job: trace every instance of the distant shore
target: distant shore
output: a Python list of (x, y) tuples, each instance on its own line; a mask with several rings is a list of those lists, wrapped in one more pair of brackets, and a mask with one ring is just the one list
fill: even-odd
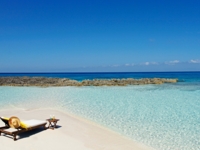
[(136, 79), (132, 78), (116, 79), (102, 79), (84, 80), (80, 81), (68, 79), (69, 78), (58, 78), (38, 77), (0, 77), (0, 86), (38, 86), (42, 87), (59, 86), (120, 86), (135, 85), (154, 84), (173, 83), (179, 82), (178, 81), (178, 79), (158, 78), (146, 78)]

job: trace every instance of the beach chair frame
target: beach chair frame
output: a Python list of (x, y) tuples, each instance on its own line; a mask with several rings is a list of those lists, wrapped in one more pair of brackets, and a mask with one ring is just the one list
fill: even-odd
[(9, 132), (11, 131), (7, 131), (4, 129), (9, 129), (10, 127), (7, 121), (6, 121), (2, 119), (1, 119), (5, 124), (5, 126), (4, 127), (0, 127), (0, 137), (2, 132), (3, 133), (6, 135), (8, 135), (13, 136), (13, 140), (15, 141), (18, 139), (16, 138), (17, 136), (18, 135), (24, 132), (25, 132), (39, 128), (44, 127), (42, 128), (47, 129), (46, 126), (47, 123), (44, 123), (36, 126), (30, 127), (25, 129), (20, 127), (16, 129), (18, 130), (17, 131)]

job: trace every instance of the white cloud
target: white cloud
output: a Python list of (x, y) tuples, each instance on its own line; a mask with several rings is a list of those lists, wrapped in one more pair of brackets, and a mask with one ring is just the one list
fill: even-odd
[(121, 65), (119, 65), (115, 64), (117, 65), (112, 65), (112, 67), (119, 67)]
[(126, 63), (128, 64), (123, 65), (127, 67), (130, 66), (135, 66), (135, 64), (133, 62), (132, 64)]
[(137, 64), (138, 65), (149, 65), (149, 62), (145, 62)]
[(143, 62), (145, 63), (140, 63), (140, 65), (147, 65), (145, 66), (152, 65), (158, 65), (160, 63), (154, 62)]
[(175, 61), (170, 61), (170, 63), (180, 63), (180, 61), (178, 60), (173, 60)]
[(171, 65), (180, 63), (180, 61), (178, 60), (172, 60), (174, 61), (165, 62), (165, 64)]
[(149, 65), (151, 63), (149, 62), (145, 62), (144, 65)]
[[(131, 67), (136, 66), (134, 67), (141, 66), (150, 66), (148, 67), (155, 65), (153, 66), (158, 65), (158, 66), (161, 65), (169, 65), (184, 64), (188, 64), (186, 63), (190, 64), (188, 63), (193, 64), (200, 64), (200, 59), (192, 59), (188, 61), (183, 61), (175, 60), (163, 62), (149, 62), (149, 61), (138, 63), (127, 63), (119, 65), (120, 64), (108, 65), (107, 67), (117, 67), (115, 68), (120, 67)], [(103, 66), (105, 67), (107, 66)]]
[(158, 65), (160, 63), (155, 62), (151, 62), (152, 65)]
[(190, 63), (200, 63), (200, 60), (196, 59), (196, 60), (193, 59), (188, 62)]

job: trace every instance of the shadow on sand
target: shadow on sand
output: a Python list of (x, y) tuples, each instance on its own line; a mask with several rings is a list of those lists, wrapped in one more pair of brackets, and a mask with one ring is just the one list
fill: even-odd
[[(31, 136), (37, 134), (41, 132), (45, 132), (47, 130), (52, 130), (47, 128), (46, 129), (42, 128), (38, 128), (36, 129), (25, 132), (21, 133), (22, 134), (17, 135), (17, 140), (19, 140), (30, 137)], [(6, 135), (2, 133), (1, 137), (2, 136), (6, 136), (5, 137), (13, 139), (13, 137), (12, 136)], [(54, 130), (61, 128), (62, 126), (57, 125), (55, 129)]]

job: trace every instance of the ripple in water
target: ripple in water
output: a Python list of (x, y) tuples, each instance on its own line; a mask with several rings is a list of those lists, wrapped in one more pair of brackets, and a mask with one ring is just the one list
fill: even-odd
[(94, 121), (133, 139), (160, 150), (200, 150), (200, 93), (200, 86), (194, 85), (165, 84), (163, 85), (154, 85), (118, 87), (59, 87), (53, 88), (11, 87), (0, 87), (0, 102), (3, 104), (0, 108), (4, 108), (2, 106), (14, 106), (20, 108), (30, 109), (43, 108), (50, 108), (61, 109), (76, 114)]

